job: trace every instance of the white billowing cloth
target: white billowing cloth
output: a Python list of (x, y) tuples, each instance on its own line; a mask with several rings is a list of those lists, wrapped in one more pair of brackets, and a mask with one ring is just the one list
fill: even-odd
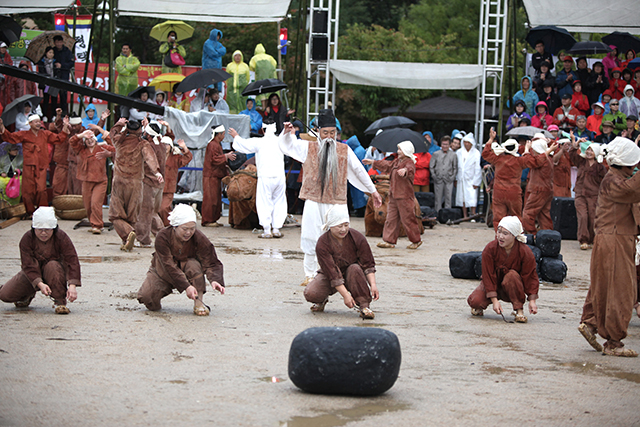
[(548, 148), (547, 142), (546, 138), (543, 137), (542, 139), (533, 139), (531, 147), (536, 153), (540, 154), (545, 153)]
[(53, 207), (48, 207), (42, 206), (37, 209), (33, 214), (32, 219), (32, 227), (36, 229), (55, 229), (57, 226), (57, 219)]
[(332, 227), (340, 225), (346, 223), (350, 222), (349, 218), (348, 213), (341, 209), (336, 208), (335, 205), (327, 211), (325, 215), (325, 222), (323, 225), (322, 230), (326, 232)]
[(640, 149), (632, 140), (622, 137), (617, 137), (604, 147), (602, 147), (606, 154), (604, 155), (609, 165), (628, 166), (635, 166), (640, 160)]
[(517, 238), (516, 239), (522, 243), (526, 243), (526, 237), (523, 233), (523, 228), (521, 223), (517, 216), (506, 216), (499, 222), (498, 227), (502, 227), (509, 231), (513, 235)]
[(191, 206), (184, 204), (177, 204), (168, 216), (169, 221), (171, 226), (175, 227), (190, 222), (196, 222), (196, 215), (194, 210)]
[(398, 146), (398, 147), (402, 152), (405, 156), (411, 158), (414, 164), (417, 162), (415, 154), (414, 156), (415, 149), (413, 145), (414, 144), (409, 141), (404, 141), (396, 145)]
[[(504, 153), (512, 155), (516, 157), (519, 157), (518, 149), (519, 145), (515, 139), (507, 139), (502, 145), (496, 142), (492, 143), (492, 149), (497, 156)], [(515, 148), (511, 150), (507, 150), (506, 146), (514, 145)]]
[[(594, 152), (595, 158), (598, 163), (602, 163), (604, 159), (603, 148), (602, 144), (594, 143), (589, 143), (587, 147), (587, 149), (590, 148)], [(584, 158), (586, 158), (586, 149), (583, 151), (581, 151), (579, 155)]]

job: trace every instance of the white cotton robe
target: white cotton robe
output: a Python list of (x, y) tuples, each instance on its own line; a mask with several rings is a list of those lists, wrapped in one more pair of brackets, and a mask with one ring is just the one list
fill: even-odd
[(233, 150), (246, 154), (255, 153), (257, 172), (258, 177), (256, 197), (256, 207), (260, 224), (267, 233), (272, 229), (281, 229), (287, 216), (286, 185), (284, 167), (284, 157), (279, 147), (278, 138), (275, 134), (268, 132), (264, 137), (245, 139), (237, 135), (233, 141)]
[[(306, 200), (304, 207), (301, 228), (301, 248), (304, 253), (304, 269), (306, 277), (314, 277), (318, 269), (317, 259), (315, 255), (315, 248), (318, 239), (323, 232), (324, 217), (327, 211), (333, 207), (344, 210), (348, 217), (348, 208), (346, 204), (327, 204)], [(377, 191), (363, 165), (353, 151), (349, 147), (347, 162), (347, 181), (359, 190), (368, 193), (373, 193)], [(304, 164), (308, 152), (309, 144), (318, 144), (319, 142), (300, 140), (290, 133), (282, 133), (279, 137), (280, 150), (285, 154)], [(315, 179), (317, 178), (303, 175), (303, 179)]]
[(467, 151), (463, 145), (456, 153), (458, 160), (457, 187), (455, 205), (469, 207), (477, 207), (478, 189), (472, 188), (475, 186), (479, 187), (481, 183), (482, 177), (480, 163), (481, 154), (475, 147), (471, 147), (471, 151)]

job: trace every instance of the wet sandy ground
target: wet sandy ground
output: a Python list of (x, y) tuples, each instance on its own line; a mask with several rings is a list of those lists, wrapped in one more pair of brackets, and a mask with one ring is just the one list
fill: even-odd
[[(75, 222), (61, 220), (61, 228), (69, 233), (81, 256), (83, 286), (69, 316), (54, 316), (50, 301), (39, 294), (28, 310), (18, 310), (11, 304), (0, 305), (0, 426), (46, 425), (180, 425), (325, 427), (348, 425), (368, 426), (469, 425), (639, 425), (640, 360), (605, 357), (592, 350), (576, 329), (589, 282), (589, 251), (580, 251), (576, 242), (564, 241), (562, 251), (570, 272), (563, 285), (541, 284), (538, 314), (526, 324), (506, 324), (491, 310), (482, 318), (472, 318), (465, 300), (478, 281), (452, 279), (448, 271), (448, 258), (455, 252), (481, 250), (494, 234), (484, 224), (440, 225), (424, 234), (425, 245), (415, 251), (407, 251), (405, 238), (396, 250), (373, 248), (378, 266), (377, 280), (382, 298), (372, 305), (377, 319), (364, 322), (334, 295), (323, 314), (312, 314), (302, 295), (302, 254), (299, 249), (299, 229), (285, 229), (285, 239), (262, 241), (249, 231), (205, 228), (225, 266), (226, 296), (207, 294), (204, 301), (212, 307), (212, 315), (203, 319), (192, 315), (192, 302), (177, 293), (164, 299), (162, 312), (150, 313), (134, 299), (150, 262), (151, 249), (136, 249), (130, 254), (121, 253), (115, 231), (94, 237), (84, 229), (71, 230)], [(400, 375), (394, 387), (382, 396), (371, 398), (308, 395), (298, 390), (287, 378), (288, 349), (293, 338), (304, 329), (317, 326), (381, 327), (397, 333), (404, 353)], [(0, 231), (0, 284), (19, 271), (18, 241), (31, 224), (24, 221)], [(640, 319), (633, 317), (626, 344), (640, 351)], [(363, 220), (353, 219), (352, 227), (364, 232)], [(381, 239), (369, 238), (372, 247)]]

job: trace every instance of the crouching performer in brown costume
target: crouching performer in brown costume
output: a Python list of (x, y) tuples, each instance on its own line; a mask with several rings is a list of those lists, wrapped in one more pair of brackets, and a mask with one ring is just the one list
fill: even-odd
[(178, 204), (169, 215), (170, 226), (164, 228), (157, 234), (155, 242), (155, 251), (152, 257), (152, 262), (146, 278), (138, 293), (138, 301), (146, 306), (151, 311), (161, 310), (161, 299), (172, 293), (173, 289), (177, 289), (180, 293), (185, 292), (188, 298), (194, 300), (194, 313), (199, 316), (208, 316), (211, 310), (203, 302), (203, 296), (206, 291), (205, 274), (214, 289), (224, 295), (223, 265), (218, 259), (213, 245), (203, 233), (196, 229), (196, 216), (194, 211), (190, 206), (183, 204)]
[(372, 300), (379, 300), (379, 294), (375, 280), (375, 262), (369, 245), (365, 237), (359, 232), (349, 227), (349, 217), (343, 209), (332, 208), (326, 214), (323, 229), (326, 232), (319, 237), (316, 247), (316, 253), (320, 269), (317, 274), (306, 287), (304, 294), (306, 300), (313, 303), (310, 311), (317, 312), (323, 312), (329, 296), (338, 292), (343, 298), (345, 305), (350, 308), (356, 308), (363, 319), (372, 319), (376, 317), (369, 307)]
[(482, 274), (481, 283), (467, 299), (473, 316), (482, 316), (484, 311), (491, 303), (494, 311), (504, 317), (503, 310), (499, 300), (511, 303), (516, 313), (515, 321), (519, 323), (526, 323), (527, 319), (523, 311), (525, 299), (529, 300), (529, 312), (534, 315), (538, 311), (536, 301), (538, 297), (539, 281), (536, 269), (536, 262), (533, 253), (525, 244), (526, 240), (520, 220), (514, 216), (507, 216), (502, 218), (498, 226), (495, 239), (486, 246), (482, 253)]
[(70, 312), (66, 305), (67, 300), (72, 303), (77, 297), (76, 287), (81, 286), (79, 262), (75, 248), (68, 235), (58, 228), (53, 207), (40, 207), (33, 213), (32, 229), (26, 232), (19, 243), (22, 270), (0, 288), (0, 300), (9, 303), (14, 303), (16, 307), (28, 307), (39, 289), (43, 295), (51, 297), (55, 302), (55, 314), (66, 314)]
[[(601, 351), (606, 355), (628, 357), (637, 357), (638, 353), (625, 347), (622, 341), (627, 335), (627, 329), (633, 313), (633, 308), (637, 300), (635, 257), (635, 242), (640, 223), (640, 173), (633, 174), (634, 168), (640, 161), (640, 150), (633, 141), (622, 137), (617, 137), (603, 148), (606, 160), (610, 168), (601, 183), (597, 201), (595, 221), (595, 236), (590, 266), (591, 283), (584, 305), (579, 331), (596, 351)], [(607, 340), (603, 347), (596, 341), (596, 333)]]

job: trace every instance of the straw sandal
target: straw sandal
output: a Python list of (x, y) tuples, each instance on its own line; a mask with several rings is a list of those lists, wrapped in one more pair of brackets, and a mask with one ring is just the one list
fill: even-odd
[(266, 239), (270, 239), (274, 237), (271, 233), (263, 233), (259, 235), (258, 234), (258, 238)]
[(517, 323), (526, 323), (528, 322), (528, 318), (525, 315), (521, 314), (516, 314), (514, 320)]
[(597, 339), (595, 334), (587, 324), (581, 323), (578, 328), (578, 329), (581, 334), (594, 349), (599, 352), (603, 351), (602, 345), (597, 342)]
[(407, 246), (407, 249), (412, 249), (412, 250), (416, 249), (422, 245), (422, 241), (418, 241), (420, 242), (414, 242)]
[(484, 310), (482, 309), (471, 308), (471, 314), (474, 316), (483, 316), (484, 314)]
[(194, 307), (193, 311), (196, 316), (208, 316), (210, 313), (210, 309), (207, 307), (203, 305), (194, 305)]
[(283, 237), (282, 232), (281, 234), (278, 230), (278, 232), (274, 232), (273, 234), (273, 238), (281, 238)]
[(580, 249), (583, 250), (588, 250), (589, 248), (589, 244), (587, 243), (581, 243), (580, 245)]
[(373, 319), (375, 318), (375, 314), (374, 313), (370, 308), (366, 307), (360, 309), (360, 317), (363, 319)]
[(307, 286), (313, 279), (313, 277), (307, 276), (300, 285), (301, 286)]
[(56, 306), (55, 307), (55, 314), (63, 314), (61, 315), (69, 314), (70, 312), (70, 311), (66, 305), (58, 305)]
[(100, 235), (102, 233), (101, 229), (100, 229), (96, 227), (93, 227), (88, 231), (95, 235)]
[(377, 247), (382, 248), (395, 248), (395, 245), (387, 242), (382, 241), (384, 242), (379, 242), (377, 245)]
[(314, 303), (310, 308), (311, 311), (314, 312), (323, 312), (327, 303), (328, 303), (328, 298), (321, 303)]
[(203, 225), (203, 227), (222, 227), (223, 225), (216, 222), (212, 222), (214, 223), (208, 223)]
[(604, 355), (623, 357), (637, 357), (638, 353), (634, 350), (623, 347), (617, 347), (612, 349), (610, 348), (604, 348), (602, 352), (603, 356)]
[(130, 252), (133, 248), (135, 241), (136, 237), (136, 233), (132, 230), (127, 237), (126, 242), (121, 246), (121, 250), (128, 252)]
[(14, 303), (15, 307), (20, 308), (24, 308), (28, 307), (35, 296), (35, 294), (33, 295), (28, 297), (23, 300), (19, 301)]

